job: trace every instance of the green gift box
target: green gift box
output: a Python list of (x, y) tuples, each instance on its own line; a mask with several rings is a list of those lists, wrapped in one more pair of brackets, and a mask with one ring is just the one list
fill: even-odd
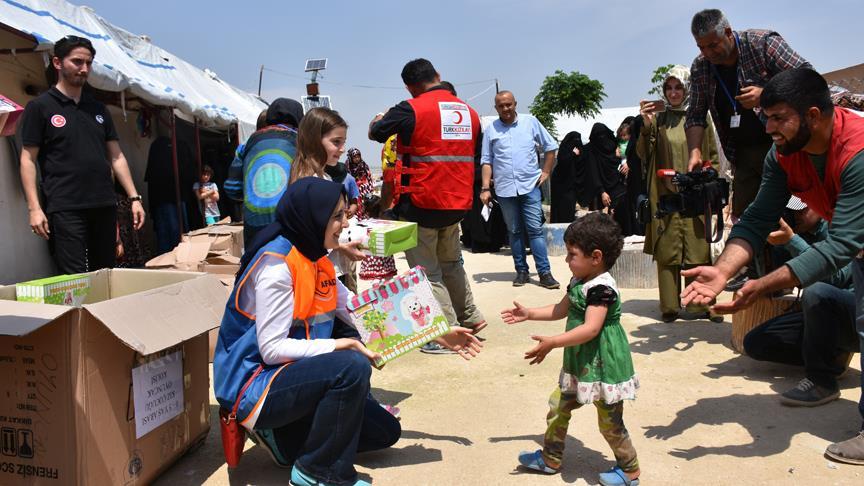
[(360, 248), (367, 251), (370, 255), (385, 257), (413, 248), (417, 246), (417, 224), (413, 222), (372, 219), (365, 219), (343, 231), (339, 241), (345, 243), (360, 241)]
[(73, 306), (81, 306), (89, 292), (90, 286), (90, 276), (85, 274), (75, 274), (50, 277), (16, 284), (16, 301)]

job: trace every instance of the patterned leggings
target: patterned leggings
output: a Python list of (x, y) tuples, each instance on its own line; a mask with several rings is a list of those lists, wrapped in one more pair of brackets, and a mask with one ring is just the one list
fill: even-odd
[[(544, 438), (544, 444), (542, 455), (547, 466), (554, 469), (559, 469), (562, 461), (568, 426), (572, 411), (584, 405), (578, 402), (575, 394), (564, 394), (557, 386), (549, 399), (550, 410), (547, 416), (547, 428)], [(592, 402), (597, 409), (599, 430), (611, 447), (618, 465), (624, 472), (633, 472), (639, 469), (637, 455), (623, 421), (623, 401), (610, 405), (601, 400)]]

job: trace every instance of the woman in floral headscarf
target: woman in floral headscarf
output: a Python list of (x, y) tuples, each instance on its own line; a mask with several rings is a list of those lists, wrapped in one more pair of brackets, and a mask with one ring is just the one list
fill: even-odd
[[(637, 144), (637, 153), (643, 161), (643, 174), (647, 185), (651, 215), (656, 214), (660, 197), (676, 192), (669, 179), (657, 177), (657, 169), (673, 169), (679, 172), (687, 172), (689, 156), (684, 127), (689, 96), (689, 69), (677, 64), (669, 70), (662, 84), (663, 101), (640, 101), (640, 113), (644, 122)], [(646, 226), (644, 252), (652, 255), (657, 265), (660, 306), (663, 322), (671, 322), (677, 319), (680, 313), (681, 269), (702, 265), (710, 265), (710, 250), (705, 238), (705, 226), (704, 217), (689, 218), (673, 213), (660, 218), (655, 218)], [(702, 151), (717, 169), (718, 159), (713, 123), (709, 116), (706, 136), (703, 140)], [(686, 310), (695, 317), (722, 320), (722, 316), (710, 315), (706, 306), (693, 306)]]
[[(360, 151), (356, 148), (350, 148), (347, 153), (347, 164), (348, 171), (356, 180), (360, 196), (360, 202), (357, 213), (357, 220), (380, 217), (380, 198), (374, 194), (374, 186), (370, 169), (368, 165), (363, 159)], [(381, 257), (370, 255), (361, 261), (359, 277), (364, 280), (373, 280), (389, 278), (397, 274), (394, 257)]]

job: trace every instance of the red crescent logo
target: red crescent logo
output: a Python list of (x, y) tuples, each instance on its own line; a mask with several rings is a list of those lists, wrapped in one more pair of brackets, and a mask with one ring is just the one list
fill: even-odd
[(58, 114), (59, 115), (53, 115), (50, 120), (52, 125), (57, 128), (61, 128), (66, 125), (66, 120), (63, 116)]
[(455, 111), (454, 114), (455, 114), (457, 118), (455, 122), (456, 125), (461, 124), (463, 120), (463, 116), (460, 111)]

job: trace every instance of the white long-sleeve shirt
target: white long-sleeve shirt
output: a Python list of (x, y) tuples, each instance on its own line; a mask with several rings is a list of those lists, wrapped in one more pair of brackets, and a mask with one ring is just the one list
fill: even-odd
[[(266, 265), (255, 273), (255, 306), (257, 342), (261, 356), (267, 365), (276, 365), (335, 351), (335, 339), (316, 339), (312, 340), (287, 338), (294, 318), (294, 302), (293, 281), (290, 270), (282, 259), (263, 259), (260, 264)], [(337, 294), (336, 317), (347, 323), (352, 322), (347, 310), (347, 303), (351, 293), (341, 282), (337, 280)]]

